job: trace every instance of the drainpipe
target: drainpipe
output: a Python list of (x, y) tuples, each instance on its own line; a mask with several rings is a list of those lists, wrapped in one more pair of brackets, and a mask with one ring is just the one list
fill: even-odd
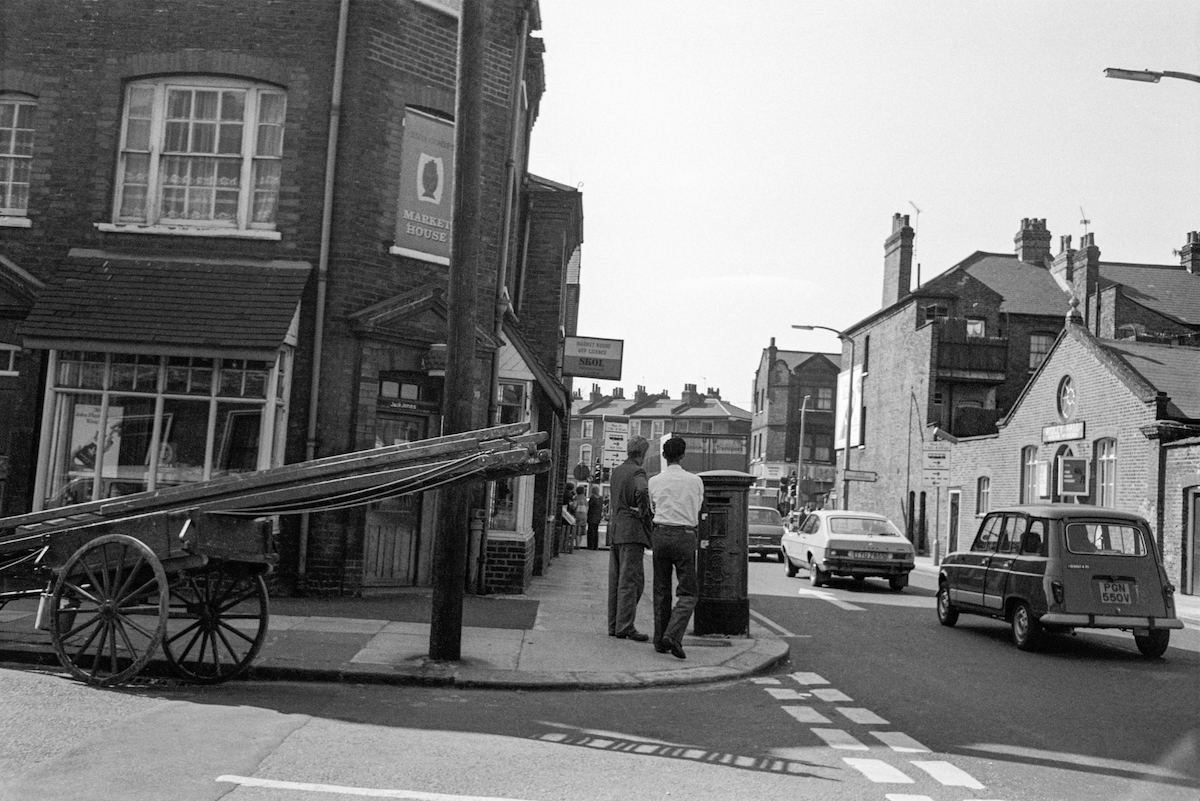
[[(340, 0), (339, 16), (329, 122), (325, 172), (316, 306), (305, 456), (307, 462), (315, 458), (317, 440), (318, 410), (328, 275), (328, 268), (332, 222), (332, 212), (345, 54), (350, 0)], [(297, 576), (298, 588), (303, 590), (306, 582), (307, 549), (311, 515), (304, 513), (301, 517)]]
[[(506, 287), (511, 247), (510, 241), (514, 212), (513, 196), (516, 179), (516, 164), (515, 160), (521, 119), (521, 102), (530, 19), (529, 5), (527, 2), (523, 13), (513, 72), (513, 101), (509, 149), (506, 165), (506, 172), (501, 260), (497, 277), (494, 330), (497, 346), (493, 356), (491, 385), (489, 394), (488, 415), (489, 426), (498, 423), (499, 373), (501, 362), (501, 351), (500, 346), (504, 317), (511, 302)], [(476, 576), (476, 594), (485, 594), (486, 545), (487, 526), (485, 525), (481, 538)], [(495, 490), (495, 482), (488, 482), (485, 508), (490, 510)]]

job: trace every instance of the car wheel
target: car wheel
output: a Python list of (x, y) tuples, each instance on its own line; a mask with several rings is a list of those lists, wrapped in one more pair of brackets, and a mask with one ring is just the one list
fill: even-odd
[(786, 575), (790, 578), (795, 577), (798, 572), (798, 568), (787, 555), (786, 552), (781, 549), (780, 553), (786, 571)]
[(942, 625), (949, 627), (954, 626), (958, 620), (959, 616), (959, 612), (950, 601), (947, 583), (943, 582), (939, 586), (937, 594), (937, 599), (936, 608), (938, 620)]
[(1013, 608), (1011, 620), (1013, 641), (1017, 648), (1024, 651), (1031, 651), (1036, 649), (1040, 644), (1043, 632), (1040, 622), (1034, 617), (1027, 603), (1022, 601)]
[(815, 587), (820, 587), (828, 582), (829, 576), (826, 572), (819, 570), (816, 566), (814, 561), (810, 558), (808, 565), (810, 584)]
[(901, 575), (893, 576), (889, 577), (889, 586), (892, 591), (897, 592), (901, 591), (909, 584), (907, 574), (903, 574)]
[(784, 551), (780, 548), (777, 553), (777, 557), (778, 561), (782, 563), (787, 561)]
[(1134, 635), (1135, 642), (1139, 650), (1145, 657), (1153, 659), (1162, 657), (1168, 647), (1170, 632), (1166, 629), (1152, 629), (1145, 635)]

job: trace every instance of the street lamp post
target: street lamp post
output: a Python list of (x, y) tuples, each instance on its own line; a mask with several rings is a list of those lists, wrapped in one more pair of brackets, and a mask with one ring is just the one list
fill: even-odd
[(1141, 82), (1158, 83), (1161, 78), (1165, 77), (1200, 82), (1200, 75), (1182, 72), (1168, 71), (1132, 70), (1117, 68), (1105, 68), (1105, 77)]
[(850, 361), (847, 372), (847, 400), (845, 418), (845, 430), (843, 472), (842, 509), (849, 510), (849, 502), (848, 490), (850, 481), (847, 476), (850, 469), (851, 426), (852, 420), (853, 398), (853, 368), (855, 360), (855, 343), (853, 338), (846, 336), (844, 332), (833, 328), (817, 325), (792, 325), (792, 328), (802, 330), (825, 330), (833, 333), (850, 344)]
[(799, 445), (797, 457), (796, 486), (796, 494), (797, 504), (799, 504), (801, 491), (800, 488), (803, 477), (804, 446), (805, 430), (805, 420), (807, 409), (807, 405), (810, 399), (810, 395), (804, 395), (800, 411)]

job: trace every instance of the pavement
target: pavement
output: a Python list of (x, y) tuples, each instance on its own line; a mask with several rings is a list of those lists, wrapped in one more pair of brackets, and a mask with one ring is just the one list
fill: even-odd
[[(748, 636), (705, 635), (684, 637), (685, 661), (655, 651), (651, 645), (607, 636), (607, 550), (577, 549), (554, 558), (545, 575), (534, 577), (525, 595), (465, 596), (460, 661), (430, 660), (431, 590), (420, 588), (367, 598), (270, 598), (269, 635), (247, 679), (405, 684), (514, 689), (602, 689), (655, 687), (725, 681), (760, 673), (788, 657), (789, 645), (751, 617)], [(58, 666), (48, 635), (33, 628), (37, 600), (21, 598), (0, 609), (0, 662)], [(1200, 628), (1200, 597), (1176, 594), (1177, 614), (1189, 629)], [(647, 584), (635, 618), (640, 631), (652, 632), (650, 555), (646, 555)], [(172, 675), (160, 654), (142, 673), (148, 677)], [(933, 577), (938, 569), (932, 558), (918, 556), (915, 573)]]
[[(247, 675), (248, 679), (429, 685), (521, 689), (601, 689), (659, 687), (731, 680), (761, 672), (788, 657), (789, 645), (751, 619), (748, 636), (705, 635), (684, 637), (685, 660), (655, 652), (653, 645), (607, 635), (607, 550), (577, 549), (554, 558), (545, 575), (534, 577), (525, 595), (465, 596), (460, 661), (437, 661), (429, 658), (431, 591), (427, 588), (362, 599), (271, 597), (268, 638)], [(37, 600), (19, 599), (0, 609), (0, 662), (59, 666), (47, 633), (33, 629)], [(646, 554), (646, 588), (635, 616), (638, 629), (652, 634), (650, 554)], [(147, 677), (171, 675), (161, 653), (141, 673)]]

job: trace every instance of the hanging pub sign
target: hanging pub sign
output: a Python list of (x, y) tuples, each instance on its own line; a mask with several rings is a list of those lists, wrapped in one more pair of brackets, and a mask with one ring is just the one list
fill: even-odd
[(1085, 458), (1069, 457), (1063, 456), (1058, 459), (1058, 495), (1063, 496), (1088, 496), (1089, 472), (1089, 461)]
[(400, 176), (400, 192), (396, 230), (391, 253), (449, 266), (454, 203), (454, 153), (455, 133), (453, 123), (410, 109), (405, 114)]
[(622, 368), (623, 340), (602, 339), (573, 336), (566, 336), (564, 342), (563, 375), (609, 380), (620, 380)]

